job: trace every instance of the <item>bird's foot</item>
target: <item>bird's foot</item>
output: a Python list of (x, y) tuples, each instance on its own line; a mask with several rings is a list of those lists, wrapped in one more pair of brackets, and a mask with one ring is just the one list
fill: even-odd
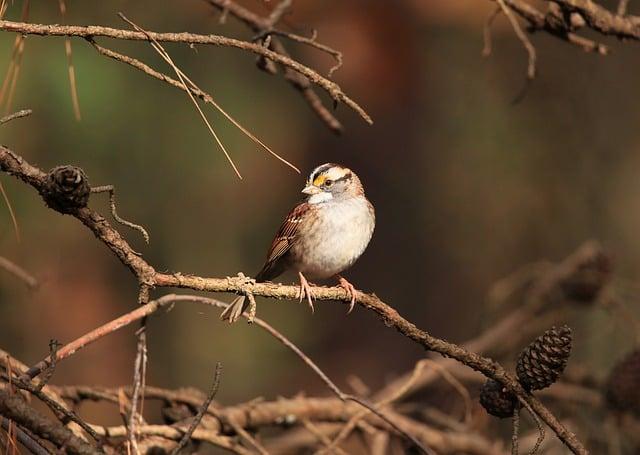
[(356, 299), (356, 294), (357, 290), (353, 285), (342, 276), (338, 276), (339, 282), (339, 286), (343, 288), (347, 293), (350, 298), (349, 308), (347, 314), (350, 314), (353, 310), (355, 305)]
[(311, 309), (312, 313), (314, 313), (313, 296), (309, 283), (306, 279), (303, 274), (299, 272), (300, 286), (299, 302), (303, 302), (302, 301), (305, 297)]

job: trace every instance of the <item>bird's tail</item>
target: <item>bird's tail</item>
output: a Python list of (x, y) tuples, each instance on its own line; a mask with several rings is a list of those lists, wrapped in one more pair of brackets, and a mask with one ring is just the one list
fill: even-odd
[(242, 315), (247, 308), (249, 304), (245, 296), (243, 295), (234, 299), (229, 305), (222, 313), (220, 317), (221, 319), (230, 323), (236, 322)]

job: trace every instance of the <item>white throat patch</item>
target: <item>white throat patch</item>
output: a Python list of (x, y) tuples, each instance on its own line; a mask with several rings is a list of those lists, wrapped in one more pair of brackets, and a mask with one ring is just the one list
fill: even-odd
[(316, 194), (310, 196), (308, 200), (309, 204), (316, 204), (328, 201), (332, 199), (333, 199), (333, 195), (331, 193), (322, 191), (324, 192)]

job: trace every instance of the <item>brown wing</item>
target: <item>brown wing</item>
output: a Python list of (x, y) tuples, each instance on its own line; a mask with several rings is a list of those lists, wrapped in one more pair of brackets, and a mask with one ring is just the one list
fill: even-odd
[(295, 242), (296, 238), (296, 233), (304, 215), (309, 209), (309, 204), (305, 202), (299, 204), (288, 214), (276, 235), (272, 243), (265, 263), (262, 269), (256, 277), (257, 281), (269, 280), (278, 276), (284, 271), (284, 265), (281, 260)]

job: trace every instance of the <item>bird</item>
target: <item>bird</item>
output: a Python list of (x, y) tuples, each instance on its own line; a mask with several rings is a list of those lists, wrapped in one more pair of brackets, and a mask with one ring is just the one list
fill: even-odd
[[(307, 278), (324, 279), (335, 277), (350, 298), (348, 314), (353, 310), (356, 298), (356, 287), (339, 274), (353, 265), (366, 249), (372, 237), (375, 226), (375, 210), (365, 195), (363, 186), (357, 175), (350, 168), (334, 163), (326, 163), (316, 167), (310, 174), (302, 190), (304, 197), (286, 216), (272, 242), (264, 265), (255, 277), (256, 282), (270, 281), (289, 270), (297, 272), (300, 284), (299, 302), (305, 297), (313, 313), (313, 294)], [(233, 323), (240, 318), (249, 305), (244, 295), (236, 298), (221, 314), (221, 319)]]

